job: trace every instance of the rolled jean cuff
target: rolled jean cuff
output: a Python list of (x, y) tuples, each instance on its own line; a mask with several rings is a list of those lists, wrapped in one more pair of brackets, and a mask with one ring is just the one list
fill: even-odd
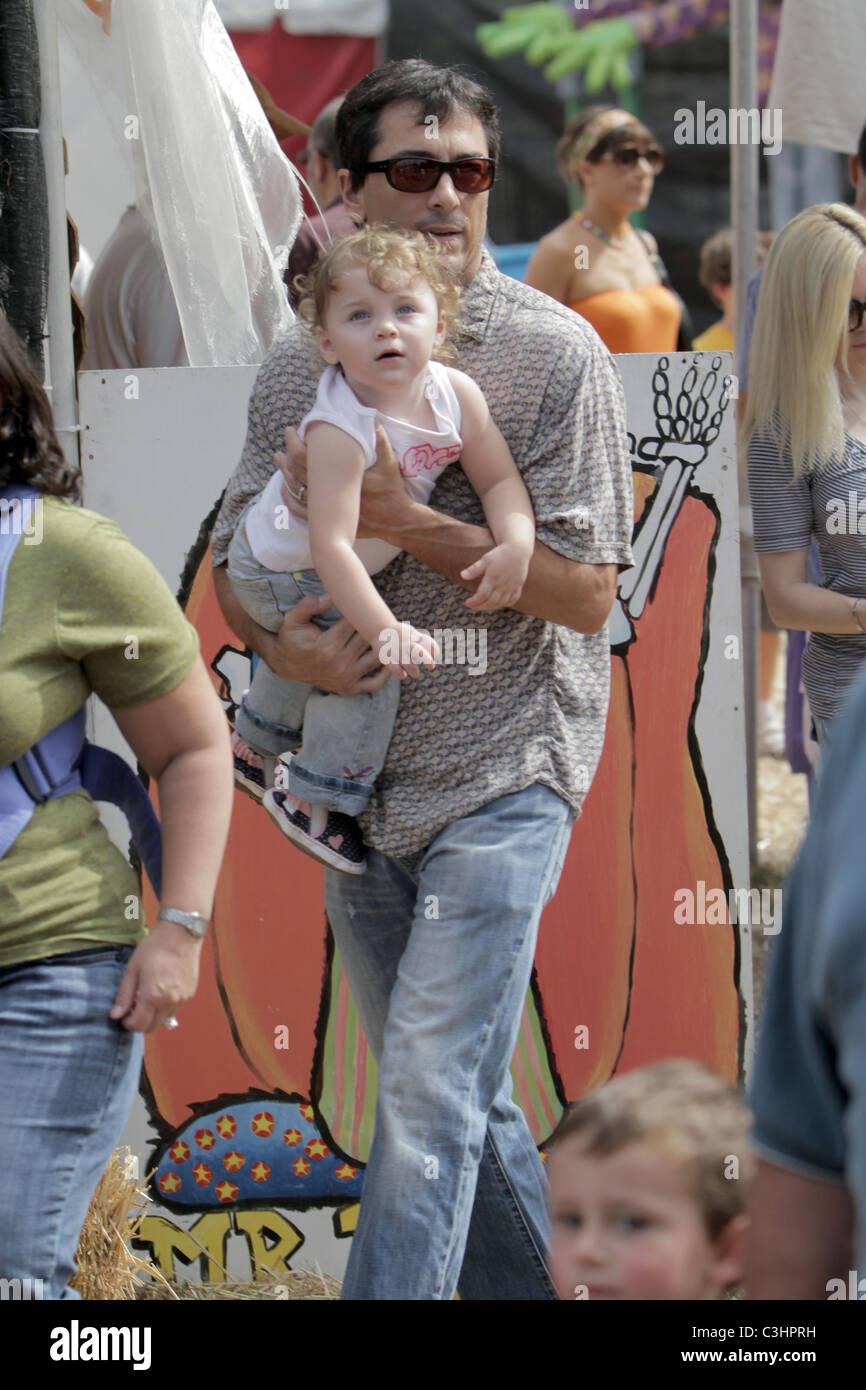
[(295, 750), (302, 742), (302, 731), (265, 719), (250, 708), (244, 699), (236, 712), (235, 729), (238, 735), (254, 750), (274, 756), (278, 756), (288, 750)]
[(372, 787), (356, 780), (335, 777), (317, 773), (298, 765), (297, 758), (293, 758), (289, 766), (288, 789), (290, 794), (313, 805), (326, 805), (331, 809), (350, 816), (358, 816), (365, 808), (372, 793)]

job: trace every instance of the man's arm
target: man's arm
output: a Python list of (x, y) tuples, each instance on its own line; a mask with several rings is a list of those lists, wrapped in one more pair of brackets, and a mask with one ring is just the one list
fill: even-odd
[(311, 622), (311, 618), (331, 606), (331, 598), (326, 595), (305, 597), (287, 613), (279, 633), (271, 633), (254, 622), (241, 606), (233, 590), (225, 564), (214, 567), (214, 587), (221, 610), (228, 626), (246, 646), (258, 654), (279, 677), (306, 683), (333, 694), (348, 695), (373, 692), (381, 687), (389, 677), (388, 670), (379, 666), (378, 657), (344, 618), (324, 631)]
[(850, 1195), (845, 1185), (806, 1177), (761, 1159), (748, 1197), (751, 1221), (747, 1239), (746, 1272), (746, 1299), (826, 1300), (828, 1281), (840, 1277), (846, 1282), (852, 1254), (850, 1237), (855, 1215)]
[[(519, 612), (587, 634), (598, 633), (606, 621), (615, 598), (618, 569), (616, 564), (590, 564), (571, 561), (536, 540), (527, 576), (519, 600), (512, 606)], [(487, 527), (462, 522), (409, 499), (409, 507), (401, 510), (395, 526), (376, 525), (376, 534), (411, 554), (455, 583), (473, 592), (480, 582), (461, 579), (461, 573), (491, 549), (495, 541)], [(371, 520), (365, 498), (362, 502), (362, 514), (369, 525)]]
[[(553, 363), (533, 421), (522, 430), (523, 454), (517, 459), (534, 507), (538, 537), (517, 610), (589, 635), (601, 631), (614, 601), (618, 571), (632, 564), (630, 545), (633, 522), (633, 500), (622, 388), (614, 362), (596, 334), (587, 325), (566, 336), (550, 331), (541, 319), (535, 347)], [(377, 463), (364, 474), (358, 537), (377, 536), (408, 552), (455, 583), (474, 592), (479, 581), (463, 580), (460, 574), (490, 549), (494, 540), (487, 528), (460, 521), (411, 500), (382, 429), (377, 431)], [(286, 453), (273, 456), (286, 475), (291, 509), (298, 516), (305, 515), (297, 500), (306, 479), (303, 444), (292, 430), (285, 431)]]
[[(525, 422), (515, 438), (514, 455), (533, 504), (537, 538), (521, 597), (514, 606), (517, 610), (588, 635), (598, 633), (605, 623), (615, 597), (618, 569), (631, 563), (630, 541), (633, 524), (633, 500), (622, 388), (615, 365), (597, 335), (587, 326), (564, 335), (545, 313), (527, 322), (525, 330), (533, 334), (534, 351), (551, 363), (533, 420)], [(416, 506), (408, 498), (397, 525), (392, 521), (385, 537), (457, 583), (470, 584), (459, 576), (492, 544), (489, 530)], [(362, 519), (366, 520), (367, 496), (362, 492)], [(367, 485), (375, 468), (364, 476)]]
[[(496, 544), (488, 527), (462, 522), (410, 498), (405, 488), (395, 456), (383, 428), (377, 427), (377, 463), (364, 474), (358, 537), (379, 537), (411, 554), (458, 585), (474, 592), (480, 581), (465, 581), (460, 574)], [(588, 634), (597, 633), (605, 623), (615, 597), (619, 565), (572, 562), (537, 540), (519, 602), (513, 606), (517, 611)], [(275, 455), (287, 478), (285, 497), (294, 515), (306, 518), (306, 510), (297, 500), (302, 486), (306, 486), (305, 448), (294, 429), (285, 430), (286, 452)]]

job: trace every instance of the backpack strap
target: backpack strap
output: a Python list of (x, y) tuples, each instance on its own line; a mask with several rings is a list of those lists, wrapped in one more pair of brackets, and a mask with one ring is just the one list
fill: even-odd
[[(85, 705), (28, 749), (15, 762), (0, 769), (0, 859), (6, 853), (29, 822), (36, 806), (83, 788), (94, 801), (106, 801), (118, 806), (126, 815), (137, 851), (158, 898), (161, 892), (161, 835), (159, 822), (145, 788), (127, 763), (112, 751), (90, 744), (85, 737)], [(23, 532), (22, 522), (40, 495), (36, 490), (19, 484), (0, 489), (0, 629), (8, 569)]]

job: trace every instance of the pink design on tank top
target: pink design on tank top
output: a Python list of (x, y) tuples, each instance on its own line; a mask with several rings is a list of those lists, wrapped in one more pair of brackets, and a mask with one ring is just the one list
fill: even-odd
[(460, 456), (462, 445), (454, 444), (435, 448), (428, 443), (411, 446), (404, 454), (401, 464), (401, 473), (407, 477), (413, 477), (433, 468), (447, 463)]

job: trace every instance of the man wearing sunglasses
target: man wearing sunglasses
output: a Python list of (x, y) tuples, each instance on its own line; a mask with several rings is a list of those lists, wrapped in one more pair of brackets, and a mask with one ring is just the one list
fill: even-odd
[[(610, 664), (606, 625), (619, 570), (631, 564), (632, 497), (622, 392), (614, 364), (595, 332), (579, 316), (500, 273), (483, 247), (487, 204), (500, 148), (495, 106), (484, 89), (452, 70), (408, 59), (370, 73), (345, 97), (337, 125), (342, 199), (362, 219), (420, 230), (442, 247), (465, 291), (459, 365), (479, 383), (528, 486), (536, 514), (537, 546), (520, 600), (513, 609), (484, 614), (487, 668), (482, 677), (454, 663), (405, 684), (389, 754), (369, 810), (360, 821), (367, 845), (367, 873), (353, 878), (326, 870), (326, 909), (380, 1075), (375, 1135), (343, 1291), (347, 1299), (550, 1299), (543, 1169), (523, 1112), (513, 1101), (509, 1068), (525, 1003), (541, 909), (554, 893), (574, 820), (593, 775), (604, 735)], [(478, 619), (464, 604), (472, 587), (459, 577), (490, 544), (481, 508), (457, 464), (444, 471), (428, 507), (409, 500), (383, 433), (376, 466), (366, 473), (358, 534), (387, 538), (404, 552), (375, 578), (384, 598), (420, 628), (464, 632)], [(298, 330), (273, 347), (260, 370), (251, 400), (247, 441), (211, 539), (214, 565), (222, 566), (235, 521), (272, 469), (286, 428), (311, 407), (320, 370)], [(304, 599), (274, 639), (241, 613), (220, 567), (215, 582), (224, 614), (236, 632), (279, 674), (339, 694), (375, 690), (388, 677), (344, 619), (324, 634), (307, 621), (329, 601)], [(291, 430), (286, 470), (296, 512), (306, 490), (303, 451)]]

